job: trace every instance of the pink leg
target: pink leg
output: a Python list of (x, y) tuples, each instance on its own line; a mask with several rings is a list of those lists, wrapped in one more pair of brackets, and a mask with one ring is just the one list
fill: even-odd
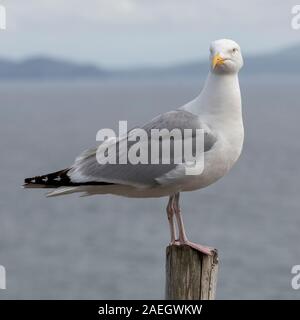
[(207, 255), (213, 255), (215, 251), (215, 249), (198, 244), (189, 241), (186, 235), (184, 225), (180, 208), (179, 203), (179, 194), (178, 192), (175, 196), (173, 208), (174, 208), (176, 218), (179, 231), (179, 245), (187, 245), (194, 249), (199, 251)]
[(171, 241), (170, 243), (171, 245), (176, 243), (176, 234), (174, 216), (174, 205), (175, 196), (173, 195), (169, 197), (169, 201), (166, 209), (167, 213), (170, 230), (171, 237)]

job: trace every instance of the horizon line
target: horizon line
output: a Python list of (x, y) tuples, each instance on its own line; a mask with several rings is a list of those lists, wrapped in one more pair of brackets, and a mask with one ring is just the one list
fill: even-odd
[[(101, 65), (101, 63), (97, 63), (92, 61), (70, 58), (64, 56), (48, 54), (49, 53), (34, 53), (29, 55), (25, 55), (17, 58), (4, 56), (0, 55), (0, 61), (4, 60), (11, 63), (23, 63), (32, 60), (44, 59), (47, 60), (52, 60), (56, 62), (61, 62), (65, 63), (74, 64), (78, 66), (88, 66), (93, 67), (99, 69), (110, 71), (124, 71), (144, 69), (161, 69), (182, 66), (194, 63), (198, 63), (201, 64), (206, 62), (209, 59), (204, 57), (185, 59), (187, 60), (180, 60), (168, 63), (144, 63), (132, 65), (118, 65), (114, 66), (110, 65)], [(243, 54), (247, 58), (257, 58), (265, 56), (269, 54), (272, 55), (280, 53), (282, 51), (299, 47), (300, 50), (300, 41), (287, 46), (282, 46), (272, 50), (269, 49), (263, 52)]]

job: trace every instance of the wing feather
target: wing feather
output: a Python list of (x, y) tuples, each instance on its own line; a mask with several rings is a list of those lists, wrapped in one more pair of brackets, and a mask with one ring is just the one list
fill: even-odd
[[(158, 116), (142, 127), (148, 134), (146, 140), (143, 145), (148, 149), (148, 164), (132, 164), (128, 162), (127, 164), (99, 164), (96, 157), (97, 149), (89, 149), (82, 153), (75, 161), (68, 173), (72, 181), (77, 183), (100, 182), (104, 182), (129, 185), (139, 187), (148, 187), (158, 185), (159, 178), (167, 174), (178, 167), (177, 163), (163, 164), (150, 164), (151, 154), (150, 141), (151, 129), (167, 129), (170, 131), (174, 129), (180, 129), (182, 133), (184, 129), (192, 129), (192, 134), (191, 138), (194, 139), (194, 133), (196, 129), (204, 129), (204, 150), (205, 152), (211, 149), (215, 143), (216, 139), (212, 132), (205, 124), (201, 122), (197, 116), (184, 110), (175, 110)], [(109, 148), (116, 148), (118, 160), (122, 155), (118, 151), (119, 141), (114, 140), (110, 144)], [(136, 143), (128, 140), (133, 131), (129, 131), (128, 135), (122, 139), (127, 139), (127, 151)]]

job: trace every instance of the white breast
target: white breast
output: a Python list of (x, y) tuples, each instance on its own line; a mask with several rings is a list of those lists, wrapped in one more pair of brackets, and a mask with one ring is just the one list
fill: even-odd
[(241, 154), (244, 137), (244, 132), (241, 105), (241, 98), (237, 74), (224, 77), (219, 77), (214, 75), (210, 75), (202, 92), (199, 97), (189, 104), (183, 107), (185, 109), (197, 114), (201, 120), (211, 129), (212, 133), (216, 136), (217, 140), (213, 148), (205, 153), (204, 160), (204, 169), (201, 175), (187, 179), (183, 191), (189, 191), (205, 187), (213, 183), (222, 177), (230, 170)]

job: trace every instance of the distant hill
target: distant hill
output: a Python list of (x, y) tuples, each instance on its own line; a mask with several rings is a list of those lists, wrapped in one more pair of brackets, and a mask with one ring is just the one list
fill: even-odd
[(75, 63), (59, 59), (52, 58), (46, 57), (33, 57), (19, 62), (11, 61), (7, 59), (0, 59), (0, 79), (54, 79), (81, 78), (104, 77), (108, 75), (108, 72), (101, 69), (92, 65)]
[[(243, 74), (300, 74), (300, 46), (296, 46), (276, 51), (275, 53), (262, 54), (264, 55), (248, 56), (244, 57), (244, 63)], [(196, 76), (200, 73), (207, 72), (208, 68), (207, 61), (201, 61), (197, 62), (191, 62), (167, 68), (156, 70), (164, 74), (182, 75), (191, 76)]]
[[(126, 70), (109, 70), (103, 69), (91, 64), (82, 64), (54, 58), (40, 56), (34, 57), (20, 61), (15, 61), (7, 59), (0, 59), (0, 80), (37, 79), (69, 79), (96, 78), (102, 79), (105, 78), (133, 78), (166, 77), (181, 76), (194, 77), (207, 72), (208, 68), (207, 61), (197, 61), (166, 67), (138, 68)], [(273, 53), (254, 56), (245, 57), (245, 65), (243, 73), (246, 74), (300, 74), (300, 46), (296, 46), (280, 50)]]

